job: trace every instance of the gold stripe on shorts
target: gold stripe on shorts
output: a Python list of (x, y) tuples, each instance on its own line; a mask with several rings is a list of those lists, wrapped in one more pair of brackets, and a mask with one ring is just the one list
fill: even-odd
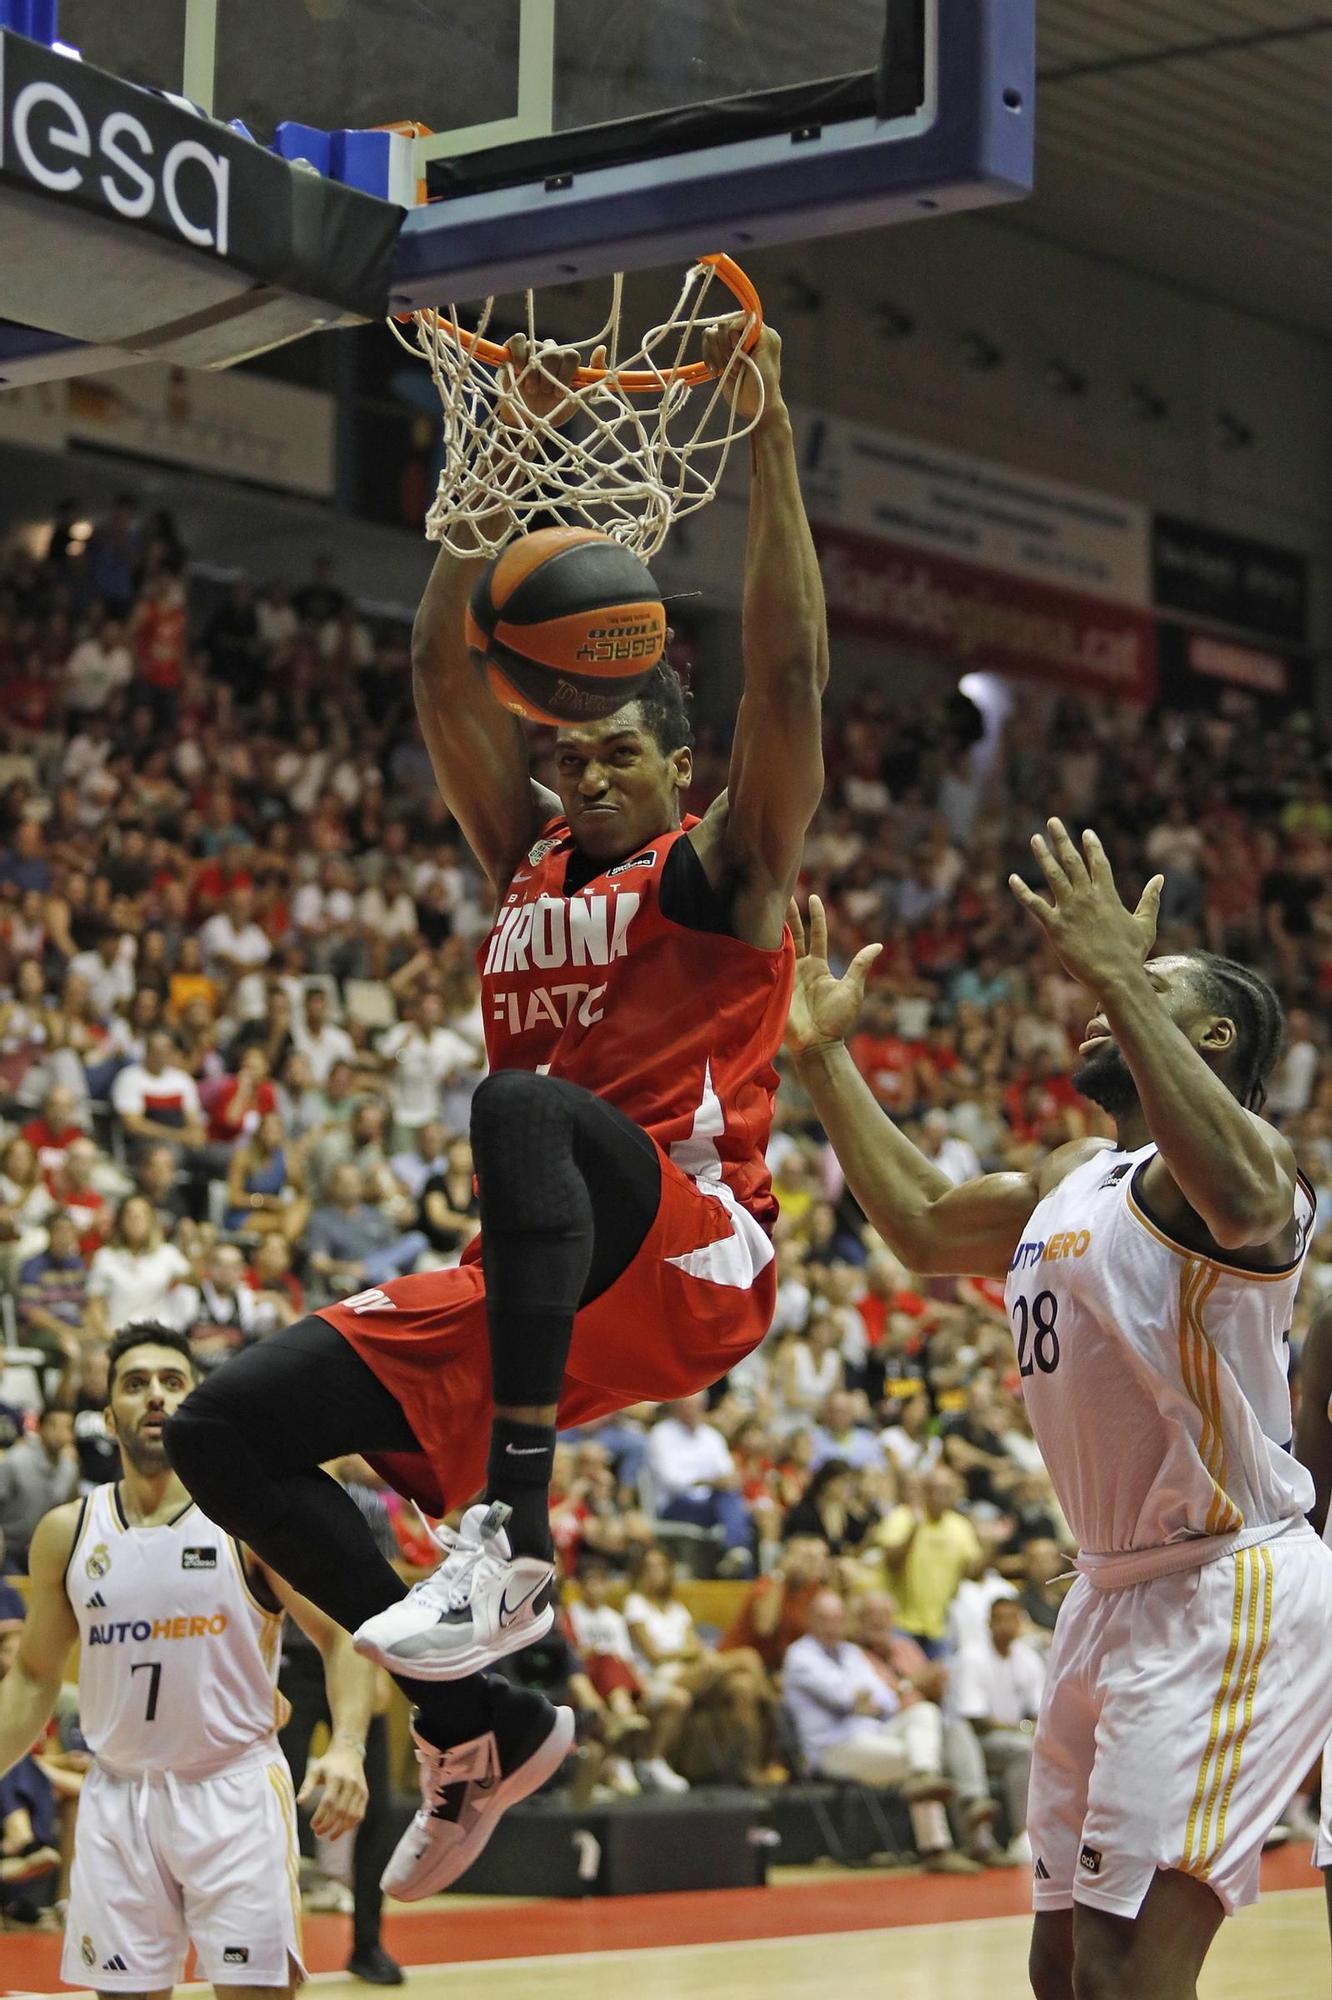
[(1207, 1741), (1199, 1769), (1195, 1792), (1187, 1823), (1180, 1868), (1187, 1873), (1195, 1873), (1194, 1851), (1198, 1819), (1208, 1787), (1209, 1772), (1220, 1733), (1222, 1715), (1226, 1704), (1239, 1651), (1243, 1620), (1245, 1589), (1248, 1573), (1244, 1558), (1248, 1551), (1242, 1551), (1235, 1557), (1235, 1585), (1230, 1642), (1212, 1710)]
[(1261, 1634), (1245, 1690), (1243, 1719), (1235, 1740), (1230, 1774), (1221, 1797), (1215, 1837), (1211, 1850), (1205, 1855), (1201, 1872), (1205, 1879), (1223, 1849), (1228, 1806), (1240, 1773), (1243, 1749), (1252, 1725), (1254, 1704), (1260, 1669), (1270, 1641), (1274, 1584), (1274, 1564), (1270, 1550), (1264, 1546), (1247, 1552), (1256, 1558), (1253, 1588), (1255, 1598), (1262, 1593), (1262, 1613)]
[(1223, 1848), (1228, 1807), (1239, 1775), (1244, 1746), (1251, 1728), (1258, 1678), (1271, 1635), (1274, 1566), (1269, 1549), (1262, 1547), (1238, 1552), (1230, 1643), (1211, 1715), (1210, 1726), (1188, 1822), (1180, 1869), (1205, 1881)]
[(303, 1932), (299, 1872), (299, 1845), (293, 1784), (286, 1764), (265, 1766), (267, 1778), (278, 1800), (287, 1839), (286, 1869), (298, 1952), (303, 1948)]

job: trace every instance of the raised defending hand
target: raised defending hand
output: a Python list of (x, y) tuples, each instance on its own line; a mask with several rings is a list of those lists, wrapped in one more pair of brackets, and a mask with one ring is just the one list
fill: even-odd
[(1139, 971), (1153, 950), (1163, 876), (1152, 876), (1133, 911), (1119, 897), (1110, 865), (1098, 836), (1089, 829), (1083, 835), (1081, 852), (1059, 818), (1047, 821), (1048, 839), (1037, 833), (1030, 843), (1054, 901), (1048, 903), (1014, 874), (1008, 880), (1013, 894), (1045, 932), (1066, 971), (1097, 996), (1121, 977)]
[(809, 940), (794, 898), (788, 907), (787, 918), (795, 943), (797, 957), (794, 986), (784, 1038), (790, 1054), (798, 1056), (842, 1041), (853, 1027), (862, 1009), (869, 970), (883, 948), (877, 944), (861, 948), (840, 980), (831, 972), (827, 957), (827, 918), (819, 896), (809, 897)]
[(704, 328), (702, 351), (705, 362), (722, 378), (722, 390), (742, 421), (749, 422), (765, 411), (781, 408), (780, 360), (782, 343), (774, 328), (764, 325), (749, 356), (750, 367), (743, 358), (735, 358), (749, 320), (745, 314), (737, 314)]

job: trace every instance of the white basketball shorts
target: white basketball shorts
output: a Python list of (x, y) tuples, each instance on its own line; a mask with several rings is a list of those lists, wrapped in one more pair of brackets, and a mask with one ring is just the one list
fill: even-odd
[(1048, 1663), (1048, 1679), (1035, 1739), (1028, 1811), (1037, 1912), (1084, 1904), (1124, 1917), (1136, 1916), (1158, 1870), (1181, 1870), (1210, 1885), (1228, 1914), (1257, 1897), (1262, 1843), (1332, 1731), (1332, 1551), (1302, 1522), (1266, 1542), (1135, 1586), (1105, 1591), (1079, 1577), (1061, 1610)]
[(189, 1942), (196, 1947), (199, 1977), (217, 1985), (288, 1987), (293, 1964), (302, 1974), (296, 1810), (289, 1771), (275, 1742), (206, 1777), (193, 1779), (156, 1773), (137, 1778), (117, 1776), (94, 1764), (81, 1792), (61, 1973), (65, 1983), (112, 1992), (170, 1988), (181, 1981)]

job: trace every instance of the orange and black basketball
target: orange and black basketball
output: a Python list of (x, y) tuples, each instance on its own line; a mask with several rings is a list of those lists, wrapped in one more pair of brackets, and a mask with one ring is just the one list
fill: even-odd
[(632, 553), (595, 529), (548, 528), (514, 539), (487, 569), (472, 592), (466, 623), (467, 644), (484, 662), (489, 688), (502, 705), (522, 717), (544, 723), (603, 720), (643, 691), (664, 651), (667, 623), (660, 594), (646, 566)]

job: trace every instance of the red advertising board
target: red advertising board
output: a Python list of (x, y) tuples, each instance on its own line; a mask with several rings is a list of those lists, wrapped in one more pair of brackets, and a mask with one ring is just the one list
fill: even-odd
[(1069, 689), (1143, 703), (1154, 700), (1157, 685), (1156, 630), (1150, 611), (1087, 596), (916, 548), (815, 522), (813, 527), (831, 623), (949, 659), (963, 671), (988, 670), (1051, 680)]

